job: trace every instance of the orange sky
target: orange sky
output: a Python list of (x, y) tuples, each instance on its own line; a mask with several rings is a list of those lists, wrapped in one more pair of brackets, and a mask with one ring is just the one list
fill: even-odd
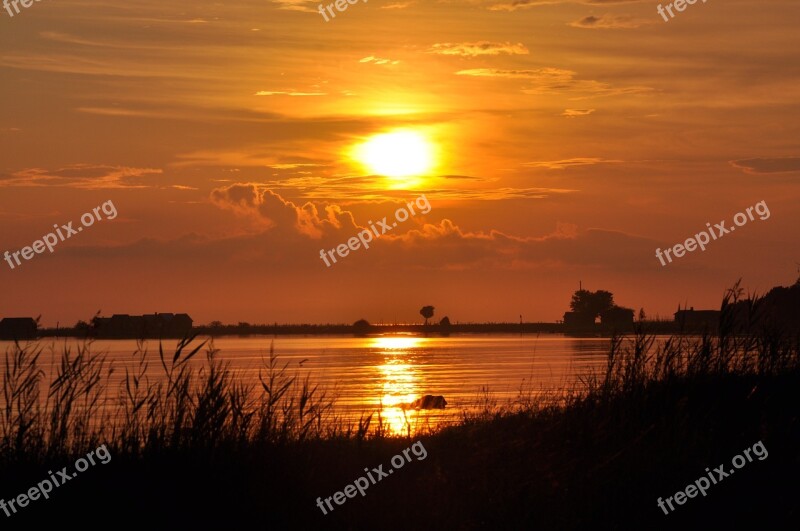
[[(798, 208), (800, 67), (797, 1), (718, 1), (694, 4), (665, 24), (652, 1), (371, 1), (356, 3), (327, 23), (317, 12), (318, 3), (296, 0), (213, 2), (62, 0), (36, 3), (12, 17), (0, 10), (0, 252), (16, 251), (110, 199), (120, 213), (12, 270), (0, 261), (0, 316), (42, 315), (44, 325), (69, 324), (97, 313), (189, 312), (196, 322), (285, 322), (420, 321), (419, 307), (429, 304), (454, 321), (560, 320), (580, 279), (586, 288), (612, 290), (617, 303), (667, 317), (679, 303), (715, 308), (724, 290), (741, 276), (746, 287), (760, 291), (795, 281), (800, 212)], [(351, 158), (353, 146), (396, 128), (420, 133), (436, 153), (436, 164), (422, 175), (398, 180), (375, 174)], [(319, 258), (320, 249), (331, 249), (423, 192), (433, 208), (328, 269)], [(763, 199), (772, 214), (662, 268), (653, 252), (671, 246)]]

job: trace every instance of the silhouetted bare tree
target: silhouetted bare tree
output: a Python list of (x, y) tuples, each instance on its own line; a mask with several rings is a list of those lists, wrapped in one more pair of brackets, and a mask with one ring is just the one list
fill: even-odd
[(434, 309), (436, 309), (432, 306), (425, 306), (420, 310), (420, 314), (425, 318), (425, 326), (429, 325), (428, 324), (428, 319), (432, 318), (434, 314)]

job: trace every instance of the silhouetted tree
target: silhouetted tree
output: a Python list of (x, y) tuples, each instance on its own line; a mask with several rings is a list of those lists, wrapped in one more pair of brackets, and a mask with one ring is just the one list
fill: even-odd
[(611, 308), (614, 306), (613, 295), (611, 292), (600, 290), (593, 292), (582, 289), (574, 292), (570, 305), (573, 312), (591, 315), (594, 319), (602, 312)]
[(367, 334), (370, 330), (371, 326), (369, 322), (364, 319), (360, 319), (353, 324), (353, 330), (355, 335), (359, 336), (363, 336)]
[(79, 320), (74, 327), (75, 332), (78, 337), (87, 337), (91, 330), (91, 325), (85, 321)]
[(425, 326), (429, 325), (428, 324), (428, 319), (432, 318), (434, 314), (434, 309), (436, 309), (432, 306), (423, 306), (425, 307), (421, 308), (420, 313), (425, 319)]

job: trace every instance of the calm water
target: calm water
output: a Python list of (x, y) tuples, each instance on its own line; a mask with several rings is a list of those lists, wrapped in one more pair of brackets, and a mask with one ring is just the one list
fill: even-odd
[[(491, 398), (501, 405), (518, 399), (521, 391), (534, 396), (576, 386), (578, 379), (592, 371), (603, 372), (609, 339), (568, 337), (543, 334), (539, 335), (503, 335), (440, 337), (387, 336), (366, 338), (340, 337), (223, 337), (215, 340), (219, 358), (228, 362), (241, 380), (257, 384), (259, 371), (263, 367), (272, 341), (281, 366), (286, 362), (291, 375), (310, 376), (311, 383), (319, 383), (337, 397), (336, 413), (347, 420), (356, 422), (362, 414), (379, 411), (394, 431), (404, 431), (407, 420), (413, 429), (450, 422), (481, 404), (487, 389)], [(124, 366), (131, 363), (136, 342), (127, 340), (95, 341), (92, 348), (94, 352), (104, 352), (117, 369), (109, 387), (109, 396), (116, 396), (119, 380), (124, 374)], [(423, 412), (407, 410), (405, 418), (401, 404), (408, 403), (426, 394), (443, 395), (448, 402), (447, 409)], [(150, 375), (154, 379), (164, 374), (157, 355), (158, 341), (150, 341)], [(46, 340), (43, 345), (54, 345), (57, 353), (64, 341)], [(167, 354), (174, 348), (175, 341), (167, 341), (164, 346)], [(52, 355), (42, 355), (42, 364), (48, 366)], [(196, 358), (199, 364), (206, 357), (198, 354)], [(0, 348), (4, 351), (8, 343), (0, 342)]]

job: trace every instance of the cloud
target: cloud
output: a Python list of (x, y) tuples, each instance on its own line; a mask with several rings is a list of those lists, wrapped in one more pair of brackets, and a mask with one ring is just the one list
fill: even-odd
[(563, 169), (580, 166), (588, 166), (602, 164), (622, 163), (622, 160), (613, 160), (598, 158), (577, 157), (579, 158), (566, 159), (553, 161), (540, 161), (523, 163), (523, 166), (552, 169)]
[(372, 63), (378, 65), (385, 65), (389, 64), (394, 65), (401, 63), (397, 60), (386, 59), (372, 56), (367, 57), (363, 58), (358, 62), (363, 63)]
[[(521, 91), (526, 94), (540, 94), (570, 92), (583, 94), (587, 97), (598, 96), (610, 96), (626, 94), (642, 94), (652, 92), (652, 88), (643, 86), (613, 87), (606, 83), (593, 80), (584, 80), (576, 79), (577, 73), (573, 71), (554, 67), (544, 67), (546, 68), (516, 70), (489, 68), (466, 69), (456, 72), (457, 75), (477, 77), (489, 77), (527, 80), (530, 84)], [(573, 99), (583, 99), (581, 96)]]
[(311, 167), (321, 167), (323, 161), (304, 158), (301, 152), (294, 156), (286, 150), (285, 155), (276, 155), (279, 150), (276, 146), (266, 144), (262, 145), (244, 146), (228, 149), (217, 150), (209, 149), (176, 154), (176, 161), (170, 165), (174, 167), (220, 167), (231, 168), (244, 167), (269, 168), (279, 170), (290, 170)]
[(581, 19), (569, 23), (570, 26), (579, 28), (592, 29), (628, 29), (637, 28), (643, 25), (655, 23), (653, 21), (637, 18), (627, 15), (611, 15), (605, 14), (600, 16), (587, 16)]
[(459, 75), (478, 77), (494, 77), (518, 79), (539, 79), (543, 78), (558, 79), (569, 81), (576, 73), (571, 71), (555, 68), (526, 69), (522, 70), (515, 70), (488, 68), (465, 69), (455, 73)]
[[(281, 177), (280, 179), (265, 181), (261, 185), (274, 190), (280, 189), (291, 193), (295, 197), (311, 200), (340, 201), (373, 201), (400, 200), (407, 197), (408, 192), (401, 190), (386, 190), (384, 177), (372, 175), (362, 176), (332, 176), (305, 175)], [(443, 175), (436, 177), (428, 177), (424, 191), (428, 197), (460, 201), (467, 200), (491, 201), (509, 199), (542, 199), (553, 195), (575, 193), (575, 189), (535, 187), (500, 187), (490, 179), (472, 176)]]
[(436, 189), (427, 194), (432, 197), (435, 192), (436, 196), (444, 199), (461, 200), (494, 201), (513, 199), (543, 199), (554, 195), (574, 193), (578, 191), (574, 189), (566, 189), (535, 187), (526, 188), (500, 187), (501, 188), (483, 189), (474, 189), (470, 190), (462, 188), (458, 189)]
[(578, 3), (592, 5), (602, 5), (619, 4), (638, 3), (644, 0), (511, 0), (513, 1), (502, 3), (493, 3), (487, 9), (497, 11), (514, 11), (544, 5), (574, 3)]
[(572, 118), (580, 116), (586, 116), (592, 114), (597, 109), (566, 109), (561, 115)]
[(438, 43), (433, 45), (427, 52), (430, 53), (444, 55), (452, 55), (470, 57), (474, 57), (484, 55), (498, 55), (502, 54), (515, 55), (528, 55), (530, 50), (521, 43), (514, 44), (509, 42), (502, 43), (498, 42), (480, 41), (472, 43)]
[[(573, 223), (558, 222), (551, 233), (540, 236), (520, 236), (493, 229), (471, 231), (463, 229), (453, 220), (446, 218), (435, 221), (427, 221), (437, 211), (437, 200), (425, 192), (433, 208), (427, 216), (416, 215), (381, 237), (365, 252), (360, 252), (358, 260), (347, 260), (354, 274), (366, 274), (391, 263), (393, 270), (439, 270), (534, 269), (542, 266), (577, 265), (616, 268), (650, 268), (650, 251), (655, 243), (639, 236), (595, 228), (581, 229)], [(210, 201), (215, 205), (256, 221), (258, 232), (215, 240), (186, 237), (164, 243), (176, 257), (205, 256), (221, 262), (246, 259), (248, 269), (265, 273), (259, 266), (263, 264), (278, 264), (295, 270), (320, 267), (318, 256), (320, 249), (333, 249), (368, 227), (367, 219), (374, 221), (387, 214), (390, 223), (394, 210), (405, 205), (406, 199), (360, 202), (363, 220), (358, 224), (352, 212), (334, 204), (320, 205), (308, 202), (300, 206), (258, 183), (239, 183), (213, 190)], [(192, 248), (178, 254), (175, 248), (188, 246)], [(371, 214), (362, 213), (365, 206), (371, 208)], [(149, 253), (139, 253), (142, 260)]]
[[(274, 3), (279, 5), (278, 9), (282, 10), (303, 12), (310, 13), (318, 13), (317, 7), (316, 7), (319, 2), (318, 0), (270, 0)], [(379, 7), (382, 9), (404, 9), (416, 3), (412, 1), (406, 1), (404, 2), (396, 2)]]
[(114, 107), (78, 107), (76, 110), (83, 113), (94, 114), (105, 116), (132, 117), (132, 116), (145, 117), (155, 117), (160, 116), (156, 113), (139, 110)]
[(254, 94), (256, 96), (273, 96), (277, 95), (296, 96), (324, 96), (328, 93), (314, 92), (282, 91), (259, 91)]
[(317, 10), (306, 5), (313, 2), (310, 0), (270, 0), (274, 3), (279, 5), (278, 9), (283, 10), (304, 12), (311, 13), (316, 13)]
[(270, 165), (267, 167), (274, 169), (294, 169), (306, 167), (316, 167), (321, 166), (320, 164), (302, 163), (281, 163), (277, 164)]
[[(253, 183), (237, 183), (212, 190), (210, 198), (212, 203), (218, 207), (235, 212), (239, 216), (250, 219), (259, 230), (266, 230), (274, 240), (289, 244), (298, 240), (322, 240), (316, 243), (331, 248), (368, 229), (368, 224), (362, 220), (363, 225), (356, 222), (353, 213), (339, 205), (307, 202), (301, 206), (284, 198), (265, 185)], [(515, 246), (551, 238), (575, 238), (578, 230), (570, 225), (560, 225), (556, 234), (541, 238), (528, 238), (507, 235), (495, 230), (472, 232), (464, 232), (448, 218), (432, 224), (423, 221), (424, 216), (415, 216), (407, 223), (401, 226), (408, 229), (382, 235), (381, 241), (394, 243), (393, 260), (408, 260), (407, 246), (423, 246), (428, 243), (459, 245), (474, 249), (478, 241), (484, 250), (474, 256), (496, 255), (499, 260), (509, 251), (484, 247), (483, 243), (511, 242)], [(390, 213), (405, 205), (407, 196), (373, 201), (356, 201), (362, 205), (372, 204), (379, 207), (378, 212)], [(426, 196), (433, 206), (442, 198), (438, 192), (426, 192)], [(483, 195), (477, 194), (472, 199), (486, 199)], [(459, 191), (460, 195), (454, 196), (464, 200), (464, 191)]]
[(760, 158), (744, 159), (729, 161), (733, 166), (743, 170), (747, 173), (756, 174), (789, 173), (796, 172), (800, 172), (800, 157), (786, 157), (782, 158)]
[(381, 6), (381, 9), (404, 9), (414, 4), (416, 2), (411, 1), (407, 1), (405, 2), (396, 2), (394, 3)]
[(161, 169), (83, 164), (76, 164), (53, 170), (38, 168), (29, 168), (5, 175), (0, 175), (0, 187), (66, 187), (80, 189), (111, 189), (134, 188), (148, 188), (157, 186), (146, 177), (163, 174)]
[(240, 215), (248, 217), (267, 227), (277, 227), (293, 230), (310, 238), (318, 239), (327, 234), (347, 230), (349, 235), (354, 234), (357, 229), (351, 213), (343, 211), (338, 205), (329, 205), (324, 207), (325, 216), (321, 218), (317, 206), (310, 202), (298, 206), (270, 190), (258, 184), (237, 183), (232, 185), (215, 189), (211, 193), (211, 201), (219, 207), (232, 210)]

